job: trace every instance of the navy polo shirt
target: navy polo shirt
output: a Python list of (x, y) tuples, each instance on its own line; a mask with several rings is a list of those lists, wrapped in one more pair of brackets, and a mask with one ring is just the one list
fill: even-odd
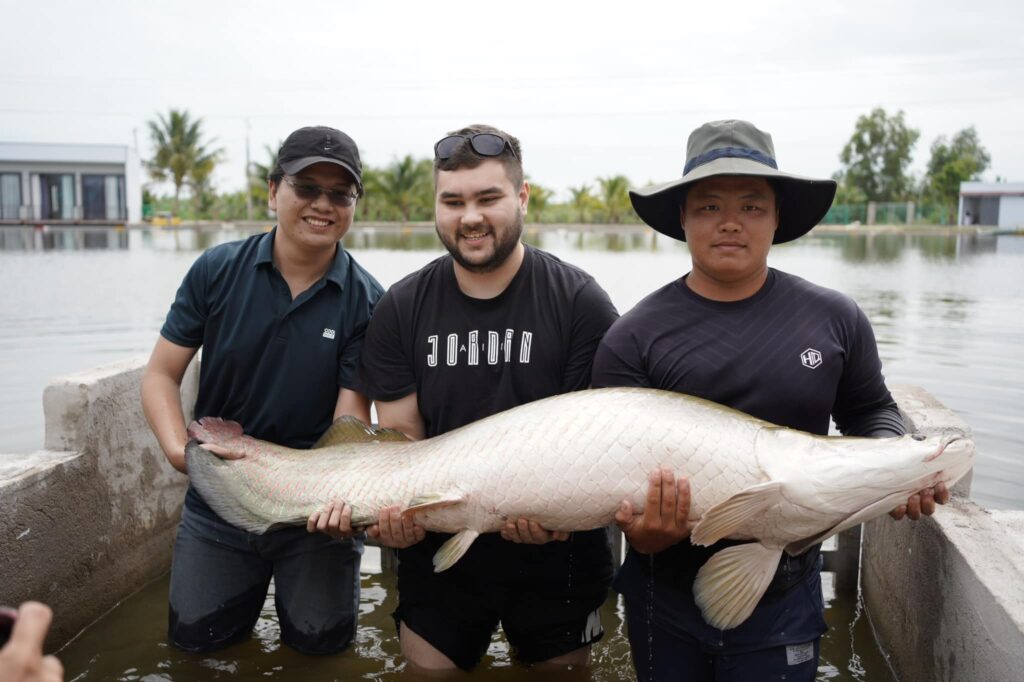
[[(161, 330), (161, 336), (180, 346), (203, 349), (195, 417), (215, 416), (238, 421), (250, 436), (295, 448), (310, 448), (331, 423), (340, 388), (354, 388), (353, 377), (367, 325), (375, 305), (383, 293), (381, 285), (338, 244), (333, 263), (324, 276), (294, 300), (272, 257), (275, 230), (212, 248), (200, 255), (184, 278)], [(198, 511), (213, 514), (191, 487), (185, 504)]]

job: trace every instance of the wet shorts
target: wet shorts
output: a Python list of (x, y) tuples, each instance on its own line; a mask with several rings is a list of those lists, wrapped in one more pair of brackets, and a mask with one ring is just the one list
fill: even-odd
[(271, 577), (275, 580), (275, 604), (284, 644), (307, 654), (329, 654), (343, 650), (354, 638), (359, 596), (359, 570), (363, 540), (341, 540), (295, 527), (260, 535), (249, 533), (214, 517), (201, 514), (185, 506), (176, 538), (172, 563), (169, 602), (169, 638), (176, 647), (196, 653), (226, 647), (249, 637), (265, 602)]
[(526, 664), (545, 661), (599, 641), (603, 634), (598, 611), (607, 597), (612, 574), (610, 549), (604, 529), (573, 534), (568, 541), (537, 546), (507, 542), (496, 533), (481, 535), (463, 558), (447, 571), (433, 573), (432, 556), (449, 535), (429, 533), (424, 541), (399, 553), (398, 583), (399, 605), (394, 615), (397, 624), (403, 623), (464, 670), (470, 670), (483, 658), (500, 621), (515, 658)]

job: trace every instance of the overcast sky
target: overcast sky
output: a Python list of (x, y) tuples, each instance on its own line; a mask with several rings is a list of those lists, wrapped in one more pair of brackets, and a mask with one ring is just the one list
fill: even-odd
[(705, 120), (745, 117), (773, 135), (781, 169), (809, 176), (831, 176), (858, 117), (881, 105), (890, 113), (903, 109), (909, 124), (921, 131), (912, 170), (923, 172), (933, 140), (974, 124), (993, 161), (985, 179), (1024, 180), (1024, 2), (977, 0), (951, 10), (934, 1), (776, 2), (545, 2), (307, 1), (302, 3), (207, 0), (92, 1), (0, 0), (0, 141), (136, 144), (143, 159), (152, 153), (146, 121), (177, 107), (203, 119), (205, 131), (226, 154), (214, 180), (221, 191), (243, 187), (247, 133), (252, 160), (266, 163), (266, 150), (301, 125), (327, 124), (348, 132), (359, 143), (364, 163), (380, 167), (403, 155), (430, 157), (433, 143), (447, 131), (474, 122), (491, 123), (521, 138), (527, 175), (566, 198), (568, 189), (607, 175), (624, 173), (637, 186), (680, 176), (689, 132)]

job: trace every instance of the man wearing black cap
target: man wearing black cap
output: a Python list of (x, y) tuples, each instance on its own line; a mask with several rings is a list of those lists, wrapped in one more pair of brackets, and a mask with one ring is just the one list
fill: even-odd
[[(589, 274), (521, 241), (530, 188), (523, 176), (522, 152), (518, 139), (490, 126), (475, 125), (451, 133), (436, 143), (434, 160), (436, 230), (448, 253), (393, 285), (381, 301), (370, 324), (359, 366), (359, 384), (375, 402), (381, 426), (399, 429), (412, 438), (432, 437), (521, 404), (588, 386), (592, 356), (602, 336), (617, 314), (607, 295)], [(604, 529), (578, 533), (552, 533), (527, 519), (510, 519), (500, 533), (481, 534), (452, 568), (436, 573), (431, 558), (452, 535), (425, 532), (393, 509), (381, 514), (379, 527), (367, 531), (399, 550), (397, 623), (403, 655), (415, 668), (469, 670), (480, 663), (500, 622), (518, 660), (525, 663), (584, 664), (591, 645), (603, 636), (598, 611), (607, 596), (612, 571), (610, 551)]]
[[(348, 135), (329, 127), (306, 127), (293, 132), (280, 147), (277, 165), (269, 177), (269, 207), (277, 213), (278, 225), (270, 232), (212, 248), (199, 256), (183, 280), (147, 366), (142, 383), (142, 401), (146, 416), (172, 467), (187, 474), (184, 451), (187, 440), (179, 386), (187, 366), (200, 346), (204, 353), (194, 417), (215, 416), (238, 421), (254, 437), (296, 448), (310, 448), (337, 416), (352, 415), (369, 422), (369, 403), (353, 386), (353, 374), (369, 318), (383, 288), (342, 248), (339, 241), (351, 226), (357, 198), (363, 194), (358, 148)], [(258, 618), (273, 576), (282, 641), (304, 653), (323, 654), (341, 651), (354, 639), (362, 541), (352, 536), (347, 508), (312, 517), (307, 529), (291, 528), (256, 536), (226, 523), (189, 487), (175, 544), (170, 585), (169, 636), (173, 644), (188, 651), (208, 651), (247, 639)]]
[[(649, 295), (614, 324), (600, 345), (593, 367), (592, 386), (638, 386), (678, 391), (722, 403), (773, 423), (822, 435), (828, 434), (830, 417), (843, 434), (880, 437), (902, 435), (905, 426), (884, 381), (872, 327), (856, 303), (844, 295), (767, 266), (769, 247), (801, 237), (824, 217), (835, 194), (835, 182), (795, 176), (778, 170), (771, 136), (744, 121), (718, 121), (703, 125), (691, 134), (682, 179), (629, 193), (637, 215), (659, 232), (688, 243), (692, 271)], [(639, 680), (815, 680), (821, 634), (825, 631), (818, 545), (797, 558), (783, 555), (768, 590), (748, 619), (732, 630), (719, 630), (704, 622), (691, 590), (696, 574), (714, 553), (737, 542), (725, 540), (707, 548), (691, 545), (687, 539), (696, 519), (689, 519), (691, 492), (687, 480), (667, 471), (651, 473), (648, 500), (640, 515), (625, 501), (615, 517), (631, 547), (614, 584), (624, 596), (634, 662)], [(949, 497), (943, 486), (914, 495), (893, 516), (930, 514)]]

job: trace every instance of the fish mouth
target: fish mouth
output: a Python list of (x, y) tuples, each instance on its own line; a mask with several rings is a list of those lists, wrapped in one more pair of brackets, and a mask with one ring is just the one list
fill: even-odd
[(935, 460), (943, 454), (949, 446), (956, 442), (966, 440), (965, 436), (961, 434), (949, 434), (942, 439), (936, 452), (924, 458), (923, 462), (929, 462)]

